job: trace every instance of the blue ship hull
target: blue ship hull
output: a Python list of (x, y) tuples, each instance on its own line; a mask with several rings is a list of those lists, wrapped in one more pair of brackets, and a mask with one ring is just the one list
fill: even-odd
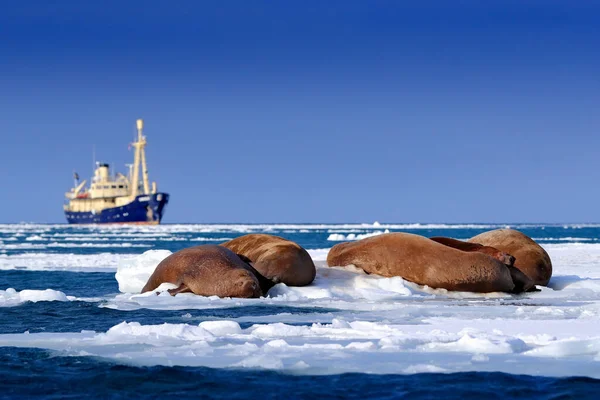
[(166, 193), (158, 193), (150, 195), (144, 195), (138, 196), (131, 203), (118, 207), (109, 208), (96, 212), (75, 212), (65, 211), (65, 213), (68, 223), (73, 224), (118, 223), (134, 223), (159, 224), (162, 218), (166, 204), (168, 203), (169, 195)]

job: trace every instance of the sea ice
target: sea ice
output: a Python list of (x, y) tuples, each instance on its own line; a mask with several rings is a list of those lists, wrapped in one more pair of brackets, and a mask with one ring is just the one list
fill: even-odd
[(158, 264), (172, 253), (167, 250), (149, 250), (138, 256), (134, 257), (120, 258), (115, 277), (119, 284), (119, 290), (122, 292), (139, 293), (142, 289)]
[(42, 290), (27, 290), (17, 291), (11, 287), (5, 290), (0, 290), (0, 307), (6, 307), (18, 305), (28, 301), (32, 302), (47, 301), (69, 301), (66, 295), (62, 292), (50, 289)]
[[(154, 250), (136, 255), (103, 254), (89, 255), (37, 253), (35, 248), (28, 248), (29, 253), (0, 255), (0, 268), (93, 270), (103, 268), (115, 272), (122, 294), (97, 300), (99, 306), (125, 311), (137, 309), (182, 310), (180, 323), (154, 324), (131, 321), (130, 313), (122, 312), (123, 322), (101, 332), (9, 334), (0, 335), (0, 346), (37, 347), (69, 355), (87, 355), (135, 365), (193, 365), (217, 368), (263, 368), (298, 374), (324, 374), (349, 372), (394, 373), (489, 371), (555, 376), (589, 376), (600, 379), (600, 244), (595, 240), (575, 240), (585, 233), (574, 233), (560, 243), (542, 243), (553, 260), (554, 273), (549, 285), (538, 292), (515, 295), (503, 293), (479, 294), (430, 289), (397, 278), (385, 278), (367, 274), (353, 267), (330, 268), (325, 265), (328, 249), (308, 249), (317, 266), (316, 282), (306, 287), (288, 287), (280, 283), (261, 299), (224, 299), (183, 294), (173, 297), (164, 291), (173, 286), (163, 285), (156, 290), (161, 293), (138, 293), (158, 263), (171, 253), (165, 250)], [(141, 238), (167, 240), (191, 232), (195, 235), (204, 232), (258, 232), (267, 227), (271, 230), (321, 231), (325, 235), (361, 235), (389, 229), (432, 229), (446, 225), (397, 224), (281, 225), (167, 225), (156, 227), (94, 228), (98, 239), (106, 237), (111, 240), (92, 240), (75, 229), (54, 238), (47, 225), (0, 226), (0, 232), (6, 231), (2, 246), (13, 244), (46, 245), (50, 243), (132, 243)], [(17, 305), (29, 300), (70, 300), (63, 292), (47, 291), (19, 292), (10, 289), (0, 292), (0, 305)], [(572, 225), (568, 229), (580, 229), (586, 226)], [(24, 240), (35, 235), (43, 239)], [(19, 237), (19, 243), (8, 239)], [(488, 225), (475, 225), (482, 230)]]

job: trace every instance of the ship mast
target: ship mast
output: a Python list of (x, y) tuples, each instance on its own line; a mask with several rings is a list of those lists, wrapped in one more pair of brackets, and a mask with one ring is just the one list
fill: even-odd
[(131, 198), (134, 200), (138, 193), (140, 165), (141, 163), (144, 192), (143, 194), (149, 194), (150, 192), (148, 173), (145, 154), (146, 138), (142, 135), (143, 127), (143, 119), (137, 119), (137, 128), (138, 134), (137, 141), (132, 144), (135, 149), (133, 171), (131, 183), (132, 186), (131, 191)]

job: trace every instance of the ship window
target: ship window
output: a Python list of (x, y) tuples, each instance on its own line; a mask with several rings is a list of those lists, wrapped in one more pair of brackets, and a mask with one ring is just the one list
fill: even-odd
[(115, 189), (118, 188), (114, 185), (110, 187), (113, 189)]
[(125, 187), (123, 185), (119, 185), (118, 187), (119, 189), (123, 189)]

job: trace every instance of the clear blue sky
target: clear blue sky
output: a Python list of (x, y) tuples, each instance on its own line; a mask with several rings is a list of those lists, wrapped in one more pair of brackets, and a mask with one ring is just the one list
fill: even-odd
[(599, 2), (537, 1), (312, 1), (46, 1), (4, 1), (0, 7), (0, 222), (63, 222), (62, 197), (72, 185), (72, 170), (87, 178), (92, 174), (92, 145), (99, 159), (122, 167), (133, 158), (127, 149), (137, 117), (146, 119), (150, 178), (172, 196), (163, 222), (569, 222), (600, 221), (600, 6)]

